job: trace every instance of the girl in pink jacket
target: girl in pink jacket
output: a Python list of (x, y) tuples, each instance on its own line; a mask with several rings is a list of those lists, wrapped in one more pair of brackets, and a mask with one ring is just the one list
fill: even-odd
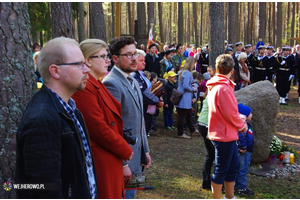
[(231, 77), (234, 71), (234, 61), (231, 56), (227, 54), (224, 54), (217, 57), (216, 62), (216, 70), (217, 74), (207, 82), (208, 94), (209, 115), (208, 118), (208, 136), (211, 140), (215, 148), (215, 168), (211, 178), (213, 198), (216, 199), (221, 198), (221, 192), (223, 181), (225, 185), (225, 197), (229, 199), (234, 198), (234, 183), (236, 174), (239, 164), (237, 143), (238, 137), (238, 131), (243, 132), (247, 131), (247, 125), (243, 119), (240, 116), (238, 112), (237, 101), (234, 94), (234, 87), (235, 83), (230, 80)]

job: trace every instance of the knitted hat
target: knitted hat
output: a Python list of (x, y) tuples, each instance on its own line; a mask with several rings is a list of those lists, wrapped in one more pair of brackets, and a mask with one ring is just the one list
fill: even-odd
[(203, 74), (204, 78), (204, 80), (209, 80), (211, 77), (211, 75), (207, 72)]
[(174, 67), (171, 65), (170, 65), (166, 67), (166, 72), (167, 72), (171, 71)]
[(247, 54), (243, 52), (241, 52), (238, 57), (237, 60), (239, 61), (245, 58), (247, 58)]
[(238, 104), (238, 109), (239, 113), (245, 115), (247, 118), (249, 116), (252, 111), (250, 107), (246, 105), (244, 105), (241, 103)]

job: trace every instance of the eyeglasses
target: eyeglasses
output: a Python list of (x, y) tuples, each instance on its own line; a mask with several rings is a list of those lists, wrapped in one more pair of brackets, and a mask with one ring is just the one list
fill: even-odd
[(86, 63), (81, 61), (81, 62), (67, 63), (55, 64), (58, 65), (72, 65), (77, 66), (78, 69), (83, 70), (85, 65), (86, 65)]
[(129, 59), (130, 59), (134, 56), (137, 58), (139, 54), (137, 52), (133, 53), (129, 52), (125, 54), (115, 54), (118, 56), (125, 56)]
[(90, 58), (101, 58), (105, 61), (107, 61), (111, 59), (107, 56), (109, 55), (103, 55), (105, 54), (101, 55), (96, 55), (88, 57)]

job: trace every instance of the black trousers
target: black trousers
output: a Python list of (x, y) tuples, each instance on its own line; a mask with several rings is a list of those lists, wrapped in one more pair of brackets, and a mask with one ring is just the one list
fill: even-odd
[(212, 140), (207, 139), (208, 129), (206, 126), (198, 125), (198, 129), (200, 133), (204, 140), (204, 143), (206, 152), (203, 164), (202, 174), (203, 178), (202, 184), (202, 188), (208, 189), (211, 188), (211, 170), (215, 156), (215, 149), (211, 141)]
[(289, 85), (290, 83), (288, 79), (289, 79), (290, 73), (287, 71), (279, 70), (277, 71), (276, 80), (276, 88), (279, 94), (279, 96), (285, 98), (287, 93), (288, 93)]
[(154, 116), (148, 113), (144, 113), (145, 127), (147, 135), (148, 134), (151, 128), (151, 124), (153, 117)]
[(186, 119), (187, 126), (189, 127), (190, 133), (193, 133), (195, 130), (195, 128), (192, 121), (192, 109), (182, 109), (177, 107), (178, 116), (178, 128), (177, 126), (178, 132), (178, 136), (179, 136), (183, 135), (184, 131), (184, 122)]
[(253, 83), (260, 81), (266, 80), (266, 78), (267, 74), (265, 70), (254, 70), (253, 77)]

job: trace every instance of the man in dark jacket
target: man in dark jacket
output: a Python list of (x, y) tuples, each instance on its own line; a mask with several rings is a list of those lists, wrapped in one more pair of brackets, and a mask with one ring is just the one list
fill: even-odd
[(89, 68), (85, 65), (84, 58), (78, 44), (75, 40), (68, 38), (60, 37), (49, 41), (41, 51), (38, 65), (44, 84), (40, 91), (36, 93), (29, 103), (20, 122), (17, 133), (17, 156), (16, 163), (15, 180), (17, 184), (44, 184), (44, 190), (17, 190), (17, 198), (36, 198), (40, 199), (47, 198), (79, 198), (83, 199), (92, 198), (97, 198), (96, 176), (94, 168), (89, 140), (86, 127), (82, 116), (71, 97), (77, 91), (85, 88), (88, 77)]

